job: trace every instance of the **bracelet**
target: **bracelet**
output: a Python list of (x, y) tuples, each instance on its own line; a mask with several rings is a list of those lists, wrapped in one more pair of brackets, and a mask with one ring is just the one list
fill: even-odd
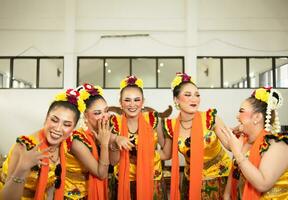
[(24, 178), (16, 177), (13, 176), (11, 177), (13, 182), (18, 184), (19, 182), (19, 184), (24, 183), (25, 183), (25, 179)]
[(242, 164), (240, 163), (243, 163), (246, 159), (247, 161), (247, 157), (245, 156), (241, 156), (243, 157), (238, 160), (237, 158), (236, 160), (239, 166)]
[(104, 166), (109, 166), (110, 165), (109, 161), (108, 163), (104, 162), (100, 159), (98, 160), (99, 164), (102, 164)]

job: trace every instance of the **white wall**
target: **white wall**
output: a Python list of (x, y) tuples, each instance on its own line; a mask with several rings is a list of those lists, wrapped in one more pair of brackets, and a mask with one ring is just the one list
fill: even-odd
[[(265, 1), (261, 0), (221, 0), (217, 1), (209, 0), (149, 0), (145, 1), (135, 0), (83, 0), (79, 1), (73, 0), (0, 0), (0, 56), (64, 56), (64, 87), (76, 86), (76, 56), (185, 56), (186, 69), (189, 73), (194, 72), (196, 66), (194, 62), (197, 56), (288, 56), (288, 1), (284, 0)], [(0, 89), (0, 135), (1, 139), (0, 153), (7, 153), (9, 147), (14, 141), (16, 136), (30, 133), (42, 126), (49, 100), (59, 90), (15, 90)], [(217, 89), (213, 90), (202, 90), (202, 108), (217, 107), (220, 114), (229, 125), (235, 124), (235, 114), (241, 101), (249, 95), (252, 90), (223, 90)], [(160, 110), (164, 109), (168, 104), (172, 104), (172, 93), (167, 90), (145, 90), (147, 104)], [(101, 39), (101, 35), (112, 34), (130, 34), (147, 33), (150, 37), (113, 38)], [(113, 105), (118, 104), (118, 98), (116, 90), (107, 90), (106, 95), (109, 103)], [(280, 114), (282, 124), (288, 124), (286, 103)], [(282, 90), (283, 96), (288, 99), (287, 90)]]

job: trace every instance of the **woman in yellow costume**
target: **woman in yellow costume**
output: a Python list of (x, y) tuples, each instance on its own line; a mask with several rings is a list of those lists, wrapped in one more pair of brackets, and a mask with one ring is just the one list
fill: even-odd
[[(174, 200), (183, 199), (222, 199), (231, 164), (231, 161), (228, 155), (221, 145), (220, 140), (225, 146), (225, 139), (224, 134), (218, 131), (219, 127), (224, 125), (220, 119), (216, 115), (217, 111), (214, 109), (210, 109), (205, 112), (200, 112), (198, 109), (200, 102), (200, 94), (198, 88), (192, 80), (191, 77), (186, 74), (178, 73), (172, 82), (171, 87), (173, 91), (174, 100), (176, 108), (180, 110), (178, 117), (174, 119), (165, 119), (163, 127), (164, 129), (165, 137), (173, 139), (172, 150), (172, 164), (171, 177), (170, 198)], [(179, 166), (178, 151), (185, 156), (185, 163), (183, 180), (181, 186), (181, 196), (179, 189)]]
[(263, 199), (288, 199), (288, 161), (287, 157), (288, 151), (288, 133), (280, 133), (280, 125), (277, 110), (282, 105), (282, 98), (280, 93), (276, 90), (272, 88), (259, 88), (253, 92), (253, 94), (242, 103), (237, 116), (240, 129), (243, 133), (238, 140), (228, 128), (222, 130), (226, 136), (234, 157), (233, 167), (229, 176), (228, 183), (225, 192), (225, 200), (232, 199), (254, 200)]
[(119, 164), (114, 167), (114, 174), (116, 177), (118, 185), (116, 195), (112, 198), (115, 199), (117, 195), (118, 200), (126, 200), (133, 199), (141, 200), (164, 199), (165, 193), (163, 190), (162, 173), (162, 168), (160, 154), (156, 149), (158, 138), (156, 130), (158, 122), (157, 112), (142, 112), (142, 108), (144, 104), (143, 87), (143, 81), (134, 76), (129, 76), (121, 81), (120, 86), (120, 104), (123, 112), (121, 116), (117, 115), (116, 119), (117, 126), (119, 126), (120, 134), (121, 136), (128, 137), (133, 145), (131, 150), (120, 150)]
[(85, 84), (77, 88), (86, 105), (86, 109), (84, 113), (85, 125), (74, 132), (68, 141), (68, 147), (69, 151), (66, 155), (67, 159), (67, 170), (65, 184), (65, 199), (69, 200), (76, 199), (82, 199), (101, 200), (108, 199), (107, 186), (108, 168), (110, 163), (109, 156), (113, 159), (113, 155), (118, 154), (120, 152), (113, 151), (109, 151), (109, 141), (113, 146), (117, 146), (117, 144), (112, 144), (116, 139), (116, 135), (110, 132), (117, 133), (119, 132), (114, 128), (110, 128), (112, 124), (109, 122), (113, 120), (113, 116), (109, 119), (107, 104), (103, 96), (103, 89), (98, 86), (94, 86), (90, 84)]
[(56, 96), (55, 100), (49, 107), (44, 125), (42, 129), (29, 136), (22, 136), (17, 138), (16, 143), (11, 149), (6, 160), (3, 165), (1, 176), (1, 182), (5, 183), (0, 199), (7, 199), (11, 200), (16, 199), (51, 199), (62, 200), (64, 192), (64, 182), (66, 174), (66, 167), (65, 154), (67, 147), (65, 140), (73, 130), (77, 123), (81, 112), (85, 109), (85, 105), (78, 92), (72, 89), (70, 89)]

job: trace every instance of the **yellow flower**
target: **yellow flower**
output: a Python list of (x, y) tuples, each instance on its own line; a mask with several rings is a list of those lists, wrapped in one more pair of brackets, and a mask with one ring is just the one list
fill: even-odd
[(80, 98), (84, 100), (88, 99), (90, 95), (85, 89), (81, 89), (83, 90), (80, 90), (79, 94), (80, 92)]
[(260, 88), (256, 90), (255, 93), (255, 98), (266, 103), (268, 103), (269, 96), (269, 92), (267, 92), (264, 88)]
[(121, 90), (127, 86), (127, 84), (126, 79), (123, 79), (120, 83), (120, 90)]
[(103, 91), (102, 87), (101, 87), (97, 85), (98, 86), (94, 86), (94, 88), (99, 92), (97, 93), (101, 96), (103, 96)]
[(58, 101), (67, 101), (67, 99), (66, 92), (62, 92), (60, 93), (55, 96), (55, 100)]
[(135, 83), (137, 86), (143, 89), (143, 83), (142, 79), (137, 79)]
[(84, 112), (86, 108), (86, 104), (84, 102), (80, 97), (77, 102), (78, 106), (78, 110), (82, 113)]
[(176, 75), (176, 76), (173, 80), (171, 84), (171, 88), (173, 91), (175, 87), (179, 85), (182, 81), (182, 77), (178, 75)]

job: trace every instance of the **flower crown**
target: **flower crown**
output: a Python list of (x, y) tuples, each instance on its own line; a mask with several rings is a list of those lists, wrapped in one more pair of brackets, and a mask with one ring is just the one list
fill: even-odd
[(80, 96), (84, 101), (88, 99), (91, 96), (103, 96), (103, 89), (99, 86), (98, 85), (96, 86), (91, 85), (91, 84), (86, 83), (82, 85), (77, 89), (79, 91), (80, 95)]
[[(280, 92), (276, 90), (271, 87), (262, 87), (260, 88), (255, 90), (252, 94), (252, 96), (261, 101), (266, 103), (267, 105), (265, 124), (265, 130), (268, 131), (277, 132), (275, 133), (280, 132), (280, 123), (277, 110), (278, 109), (282, 106), (283, 100), (282, 96)], [(271, 119), (271, 111), (274, 110), (275, 114), (275, 118), (274, 122), (271, 127), (270, 121)]]
[(121, 90), (129, 85), (135, 85), (142, 89), (143, 89), (143, 83), (142, 79), (138, 79), (136, 76), (132, 75), (133, 76), (128, 76), (120, 82), (120, 90)]
[(182, 73), (178, 72), (175, 77), (171, 83), (171, 89), (174, 90), (174, 88), (182, 83), (191, 82), (191, 83), (195, 84), (195, 83), (191, 77), (192, 76), (187, 75), (186, 73)]
[(78, 110), (82, 113), (85, 111), (86, 107), (86, 105), (83, 100), (80, 96), (79, 92), (77, 90), (71, 89), (67, 89), (66, 92), (62, 92), (56, 95), (55, 97), (55, 101), (66, 101), (76, 106)]

